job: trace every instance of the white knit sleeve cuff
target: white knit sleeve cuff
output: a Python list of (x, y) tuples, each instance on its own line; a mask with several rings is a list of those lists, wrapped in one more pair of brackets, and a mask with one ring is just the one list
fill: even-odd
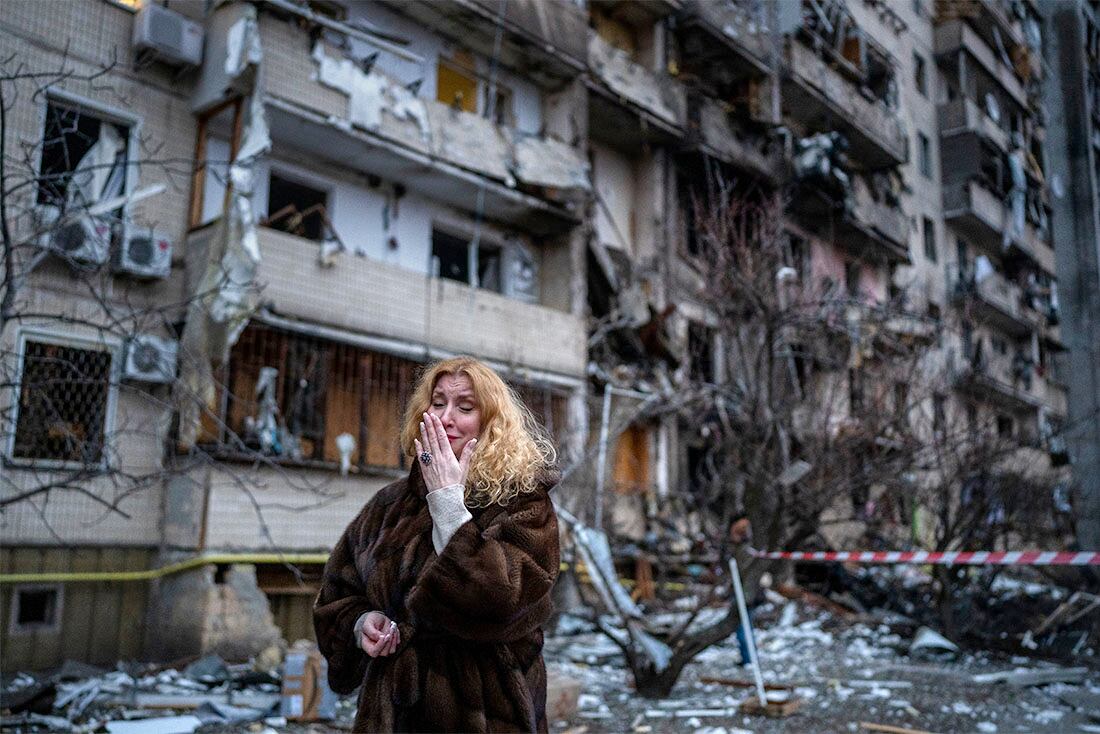
[(455, 532), (466, 522), (473, 518), (464, 503), (464, 484), (454, 484), (428, 493), (426, 497), (433, 522), (432, 540), (436, 553), (440, 554)]

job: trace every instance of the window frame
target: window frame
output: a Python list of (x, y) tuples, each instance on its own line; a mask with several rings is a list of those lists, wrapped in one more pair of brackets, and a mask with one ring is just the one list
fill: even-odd
[(914, 49), (912, 53), (914, 66), (914, 82), (915, 88), (918, 94), (925, 98), (929, 98), (929, 83), (928, 64), (924, 56)]
[[(462, 222), (451, 219), (432, 218), (431, 227), (428, 275), (433, 278), (449, 281), (465, 285), (476, 290), (504, 296), (506, 288), (505, 277), (507, 258), (507, 250), (510, 245), (506, 238), (484, 229), (478, 234), (476, 246), (474, 242), (474, 229), (465, 227)], [(447, 277), (437, 272), (435, 267), (434, 240), (437, 232), (445, 236), (466, 241), (467, 249), (467, 264), (468, 276), (466, 282)], [(482, 264), (481, 249), (496, 251), (499, 259), (499, 289), (486, 288), (480, 284), (480, 272)]]
[[(334, 221), (335, 184), (323, 178), (302, 173), (298, 170), (277, 161), (272, 161), (267, 167), (267, 172), (264, 192), (265, 196), (265, 209), (263, 217), (265, 221), (271, 216), (271, 179), (276, 176), (289, 183), (318, 191), (324, 194), (324, 212), (330, 223)], [(325, 240), (326, 228), (323, 221), (321, 227), (320, 238), (315, 240), (303, 235), (292, 235), (319, 244)], [(262, 225), (287, 234), (292, 234), (271, 225)]]
[[(14, 468), (55, 469), (91, 469), (105, 471), (111, 468), (112, 429), (115, 423), (119, 384), (122, 367), (122, 340), (108, 335), (102, 335), (98, 338), (35, 328), (23, 328), (16, 333), (17, 349), (16, 375), (10, 394), (12, 409), (11, 431), (3, 438), (3, 464)], [(92, 464), (60, 459), (45, 459), (15, 456), (14, 451), (19, 420), (20, 396), (24, 374), (27, 341), (32, 341), (57, 346), (94, 351), (104, 351), (109, 353), (111, 358), (107, 390), (107, 399), (104, 415), (102, 455), (99, 462)]]
[[(143, 118), (137, 115), (84, 96), (53, 87), (46, 89), (38, 106), (37, 139), (34, 152), (35, 202), (37, 202), (37, 194), (45, 149), (45, 130), (51, 105), (78, 109), (82, 113), (90, 114), (102, 122), (126, 126), (128, 131), (123, 195), (130, 196), (138, 187), (141, 167), (135, 157), (141, 138)], [(132, 203), (128, 201), (122, 205), (122, 235), (125, 236), (131, 214)]]
[(934, 169), (931, 139), (921, 131), (917, 130), (917, 137), (918, 159), (918, 168), (921, 175), (930, 179), (934, 178)]
[[(64, 611), (64, 584), (21, 584), (13, 587), (9, 610), (9, 623), (7, 632), (10, 637), (23, 637), (38, 634), (58, 634), (61, 629), (61, 622)], [(54, 591), (56, 595), (56, 601), (53, 621), (48, 624), (31, 624), (23, 625), (18, 622), (19, 601), (21, 592)]]
[(938, 243), (936, 233), (935, 223), (930, 217), (922, 216), (922, 234), (923, 250), (925, 258), (932, 263), (938, 263)]

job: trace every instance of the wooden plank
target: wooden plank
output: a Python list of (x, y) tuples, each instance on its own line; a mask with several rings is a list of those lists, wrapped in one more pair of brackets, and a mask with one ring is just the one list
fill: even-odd
[[(94, 585), (94, 608), (95, 622), (89, 648), (89, 663), (111, 665), (118, 660), (118, 645), (120, 628), (124, 624), (120, 617), (122, 591), (120, 582), (99, 582)], [(108, 548), (99, 548), (96, 552), (97, 571), (119, 571), (124, 570), (125, 555), (116, 549)]]
[[(135, 660), (140, 658), (143, 650), (145, 635), (146, 606), (148, 597), (149, 582), (143, 581), (121, 583), (120, 593), (119, 634), (117, 645), (119, 660)], [(148, 568), (151, 560), (152, 552), (147, 549), (134, 548), (127, 550), (124, 554), (126, 568), (134, 570)]]
[(867, 731), (882, 732), (888, 734), (934, 734), (925, 730), (920, 730), (886, 724), (881, 724), (869, 722), (860, 722), (860, 727)]

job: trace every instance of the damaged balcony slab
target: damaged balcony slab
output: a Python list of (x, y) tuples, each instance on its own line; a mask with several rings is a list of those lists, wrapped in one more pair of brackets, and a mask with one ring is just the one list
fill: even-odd
[(868, 100), (858, 87), (832, 68), (811, 49), (796, 39), (786, 39), (785, 48), (788, 73), (785, 78), (784, 111), (801, 124), (813, 130), (837, 130), (845, 134), (850, 143), (851, 157), (867, 170), (874, 170), (892, 167), (904, 163), (908, 155), (905, 129), (901, 118), (883, 102)]
[[(989, 368), (983, 369), (964, 367), (954, 372), (954, 383), (958, 390), (1014, 411), (1029, 412), (1038, 410), (1043, 404), (1042, 399), (1016, 386), (992, 373)], [(1032, 377), (1033, 385), (1041, 381), (1038, 377)]]
[(937, 25), (934, 31), (935, 35), (934, 52), (939, 59), (950, 59), (962, 51), (973, 59), (1024, 109), (1028, 108), (1027, 95), (1023, 85), (1011, 67), (999, 60), (995, 52), (975, 30), (965, 21), (956, 19)]
[[(966, 181), (945, 185), (943, 191), (945, 220), (972, 240), (996, 252), (1002, 250), (1003, 234), (1008, 215), (1004, 203), (978, 180), (971, 179)], [(1011, 241), (1009, 250), (1039, 264), (1048, 272), (1053, 272), (1053, 257), (1040, 255), (1041, 250), (1050, 248), (1039, 247), (1040, 239), (1033, 225), (1027, 221), (1022, 236)]]
[(808, 231), (835, 243), (864, 261), (882, 263), (911, 264), (908, 243), (909, 224), (904, 212), (899, 208), (875, 201), (862, 185), (855, 187), (852, 210), (845, 210), (842, 204), (835, 202), (818, 189), (808, 184), (799, 188), (792, 200), (792, 213), (797, 216)]
[(758, 74), (768, 74), (769, 40), (763, 28), (746, 8), (740, 6), (729, 0), (685, 0), (681, 21), (685, 56), (690, 56), (703, 67), (710, 63), (721, 64), (723, 74), (730, 73), (737, 77), (736, 64), (730, 64), (729, 52), (748, 67), (745, 72), (753, 71)]
[(393, 264), (363, 257), (343, 256), (334, 267), (324, 268), (317, 264), (320, 243), (266, 228), (259, 228), (261, 260), (256, 280), (263, 285), (263, 304), (279, 315), (358, 334), (371, 335), (415, 345), (429, 344), (441, 350), (466, 353), (520, 367), (539, 369), (575, 377), (584, 377), (586, 367), (586, 330), (583, 318), (548, 307), (531, 304), (446, 279), (437, 279)]
[(589, 33), (588, 50), (589, 77), (586, 81), (590, 91), (589, 104), (593, 129), (614, 130), (617, 144), (630, 146), (648, 142), (665, 142), (682, 136), (686, 118), (686, 90), (666, 74), (654, 72), (633, 61), (627, 53), (611, 45), (594, 33)]
[[(424, 146), (411, 147), (377, 133), (341, 124), (315, 111), (271, 95), (266, 99), (271, 137), (318, 159), (372, 173), (401, 184), (438, 201), (469, 211), (476, 211), (479, 190), (484, 190), (484, 213), (491, 219), (513, 225), (539, 235), (561, 234), (579, 223), (579, 215), (570, 208), (550, 202), (436, 156)], [(566, 153), (573, 154), (567, 146), (550, 141), (522, 140), (516, 147), (515, 161), (508, 162), (517, 172), (545, 185), (554, 182), (568, 183), (575, 171), (588, 169), (568, 168)], [(502, 156), (510, 156), (502, 146), (495, 149)], [(500, 169), (508, 170), (502, 161)]]
[(735, 129), (730, 122), (730, 113), (725, 110), (719, 101), (698, 93), (688, 95), (688, 127), (684, 146), (685, 150), (701, 152), (733, 165), (746, 169), (774, 184), (780, 180), (783, 170), (782, 156), (776, 151), (766, 151), (767, 140), (749, 138)]
[(965, 281), (956, 276), (952, 293), (953, 298), (958, 302), (966, 304), (969, 308), (969, 312), (979, 320), (1016, 337), (1025, 337), (1038, 328), (1039, 314), (1033, 310), (1024, 306), (1022, 289), (1017, 285), (1009, 281), (1000, 273), (994, 272), (986, 275), (980, 282)]
[(498, 15), (503, 7), (502, 25), (504, 29), (499, 58), (505, 66), (522, 70), (524, 74), (541, 84), (555, 87), (585, 71), (585, 39), (588, 31), (587, 16), (583, 8), (567, 0), (510, 0), (502, 5), (498, 0), (383, 0), (384, 4), (405, 15), (460, 41), (466, 47), (485, 56), (493, 56)]
[(1003, 152), (1009, 152), (1009, 142), (1008, 133), (999, 126), (974, 102), (964, 97), (960, 97), (952, 101), (941, 104), (938, 109), (938, 114), (941, 137), (946, 138), (958, 135), (975, 135), (992, 143)]

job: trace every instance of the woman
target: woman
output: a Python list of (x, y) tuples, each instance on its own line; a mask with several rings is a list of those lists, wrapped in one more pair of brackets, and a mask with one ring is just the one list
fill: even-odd
[(541, 626), (551, 611), (550, 593), (559, 568), (558, 530), (548, 492), (555, 482), (553, 450), (522, 404), (494, 371), (473, 358), (459, 357), (432, 364), (417, 382), (405, 415), (400, 445), (413, 460), (410, 474), (378, 491), (348, 526), (328, 560), (313, 614), (318, 643), (329, 664), (329, 683), (336, 692), (347, 693), (361, 685), (354, 732), (410, 731), (425, 732), (548, 731), (545, 716), (546, 683)]

